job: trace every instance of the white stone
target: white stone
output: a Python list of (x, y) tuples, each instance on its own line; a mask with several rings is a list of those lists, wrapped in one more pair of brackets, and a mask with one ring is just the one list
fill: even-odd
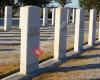
[(75, 19), (76, 13), (76, 9), (73, 9), (72, 14), (72, 23), (75, 23)]
[(10, 29), (12, 25), (12, 7), (10, 6), (6, 6), (5, 8), (5, 12), (4, 25), (4, 30)]
[(67, 24), (69, 24), (70, 20), (70, 10), (71, 9), (67, 8)]
[[(40, 8), (35, 6), (24, 6), (26, 7), (21, 7), (21, 17), (20, 15), (21, 19), (20, 17), (21, 23), (20, 21), (21, 33), (21, 49), (20, 64), (20, 74), (24, 74), (25, 75), (29, 73), (38, 69), (39, 67), (38, 58), (35, 57), (37, 56), (33, 55), (33, 52), (31, 52), (37, 48), (39, 48), (40, 31)], [(34, 16), (33, 14), (34, 12)]]
[(55, 8), (53, 8), (52, 11), (52, 25), (55, 25)]
[(100, 11), (99, 14), (99, 34), (98, 39), (100, 42)]
[(95, 43), (96, 35), (96, 23), (97, 11), (95, 9), (91, 9), (90, 11), (90, 15), (89, 28), (89, 32), (88, 41), (88, 45), (91, 46)]
[(48, 8), (43, 8), (43, 26), (47, 26), (48, 24)]
[[(83, 48), (84, 43), (83, 45), (84, 38), (84, 16), (85, 18), (84, 14), (85, 16), (84, 11), (83, 9), (76, 9), (76, 17), (75, 30), (75, 34), (74, 47), (74, 51), (78, 52), (82, 50)], [(77, 16), (77, 14), (78, 14), (78, 15)]]
[[(23, 9), (21, 9), (23, 7), (20, 7), (20, 12), (19, 19), (19, 24), (24, 22), (20, 22), (24, 20), (20, 20), (23, 18)], [(19, 28), (20, 30), (22, 26), (19, 26)], [(22, 17), (22, 18), (21, 19), (21, 17)]]
[(66, 40), (67, 28), (67, 24), (66, 20), (67, 10), (66, 8), (56, 8), (55, 19), (55, 31), (54, 44), (54, 59), (57, 60), (61, 59), (65, 57), (66, 57)]

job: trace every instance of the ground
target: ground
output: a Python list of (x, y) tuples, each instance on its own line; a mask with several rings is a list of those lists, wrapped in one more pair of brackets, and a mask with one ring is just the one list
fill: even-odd
[[(85, 70), (85, 71), (83, 70), (77, 70), (77, 66), (84, 66), (88, 64), (88, 63), (85, 62), (89, 62), (90, 64), (100, 62), (96, 60), (98, 59), (97, 58), (95, 59), (96, 58), (91, 59), (93, 58), (87, 59), (80, 59), (76, 58), (78, 59), (73, 59), (59, 66), (60, 67), (64, 67), (66, 68), (67, 66), (67, 72), (66, 69), (62, 69), (62, 72), (59, 71), (59, 69), (57, 73), (55, 70), (52, 70), (56, 72), (54, 72), (50, 71), (50, 72), (43, 74), (38, 77), (37, 77), (32, 80), (36, 79), (34, 80), (58, 80), (56, 79), (61, 80), (76, 80), (74, 79), (78, 80), (79, 77), (79, 79), (80, 80), (80, 79), (85, 80), (82, 78), (80, 78), (81, 74), (83, 77), (83, 74), (87, 76), (87, 74), (91, 76), (92, 74), (89, 74), (89, 72), (94, 72), (92, 73), (97, 76), (97, 75), (93, 73), (95, 73), (97, 72), (98, 74), (99, 69), (93, 69)], [(4, 46), (0, 45), (0, 77), (3, 77), (1, 76), (10, 73), (8, 72), (12, 73), (12, 71), (19, 71), (20, 59), (20, 45), (8, 45)], [(45, 54), (44, 54), (38, 59), (41, 60), (48, 57), (53, 56), (53, 50), (54, 52), (53, 48), (54, 50), (53, 45), (54, 47), (53, 43), (55, 42), (51, 41), (42, 41), (40, 45), (40, 47), (44, 52), (45, 50)], [(66, 49), (66, 50), (71, 49), (73, 48), (74, 44), (74, 26), (72, 25), (73, 26), (68, 26), (68, 30), (67, 32), (69, 36), (68, 38), (67, 36)], [(87, 42), (88, 38), (88, 28), (89, 27), (85, 26), (85, 31), (84, 42)], [(95, 55), (99, 56), (98, 52), (99, 52), (100, 49), (96, 50), (93, 50), (95, 51), (89, 50), (88, 54), (86, 53), (88, 52), (84, 53), (84, 55), (89, 55), (90, 52), (91, 54), (93, 53), (91, 52), (97, 51), (94, 53), (92, 54), (95, 54), (94, 57)], [(84, 57), (81, 55), (82, 57), (78, 57), (80, 58), (82, 58)], [(75, 76), (77, 76), (78, 74), (79, 76), (75, 78)], [(87, 25), (88, 25), (88, 23), (84, 24)], [(97, 47), (100, 48), (100, 46)], [(70, 70), (72, 69), (73, 71)], [(92, 67), (94, 68), (94, 66)], [(98, 34), (98, 31), (97, 32)], [(63, 71), (64, 70), (66, 71)], [(85, 73), (86, 72), (86, 75)], [(71, 74), (73, 75), (70, 75)], [(95, 76), (94, 77), (95, 79)]]
[(1, 77), (6, 74), (10, 72), (11, 71), (13, 71), (19, 68), (19, 46), (15, 45), (16, 46), (12, 45), (14, 46), (10, 45), (5, 45), (7, 46), (0, 45), (0, 77)]
[(69, 60), (54, 68), (50, 70), (45, 73), (41, 74), (41, 75), (34, 78), (32, 79), (35, 80), (100, 80), (100, 42), (98, 46), (97, 44), (97, 46), (93, 48), (88, 50), (88, 51), (81, 53), (80, 55)]

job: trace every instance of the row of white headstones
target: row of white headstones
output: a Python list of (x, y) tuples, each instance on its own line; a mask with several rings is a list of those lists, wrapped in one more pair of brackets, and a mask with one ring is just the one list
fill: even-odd
[[(39, 63), (38, 58), (34, 57), (36, 56), (32, 54), (32, 51), (39, 47), (40, 43), (40, 19), (41, 9), (39, 7), (33, 6), (25, 6), (20, 8), (20, 25), (19, 25), (21, 28), (21, 45), (20, 62), (20, 74), (24, 74), (25, 75), (38, 69), (39, 69)], [(56, 8), (55, 13), (55, 27), (54, 44), (54, 60), (58, 60), (57, 61), (66, 57), (66, 42), (67, 26), (67, 18), (66, 16), (68, 12), (66, 11), (69, 11), (65, 8), (61, 7), (60, 8)], [(84, 37), (84, 27), (85, 17), (85, 13), (84, 9), (83, 9), (79, 8), (81, 9), (76, 9), (76, 13), (75, 26), (75, 32), (74, 47), (74, 51), (78, 52), (82, 50), (83, 50), (84, 43), (83, 45)], [(90, 12), (89, 29), (88, 40), (88, 44), (89, 46), (93, 46), (95, 44), (96, 36), (96, 23), (97, 11), (95, 9), (91, 9)], [(100, 25), (99, 28), (99, 34), (98, 38), (100, 41)], [(7, 16), (10, 17), (10, 16), (11, 15)], [(8, 11), (9, 13), (9, 10)]]
[[(12, 24), (12, 7), (10, 6), (6, 6), (5, 8), (5, 12), (4, 25), (4, 30), (7, 30), (11, 28)], [(75, 23), (75, 17), (76, 9), (67, 9), (67, 17), (68, 15), (67, 19), (67, 23), (68, 25), (70, 21), (71, 21), (73, 22), (71, 23)], [(41, 25), (46, 26), (48, 26), (48, 10), (50, 9), (46, 8), (43, 8), (43, 24)], [(51, 9), (52, 13), (51, 25), (53, 25), (54, 27), (55, 23), (55, 9), (57, 8), (53, 8)], [(72, 20), (70, 18), (70, 16), (72, 16)], [(72, 10), (72, 14), (71, 12)], [(34, 14), (33, 13), (33, 15), (34, 15)], [(20, 27), (19, 28), (20, 30)]]
[[(71, 20), (72, 23), (75, 23), (75, 19), (76, 9), (74, 8), (67, 8), (67, 24), (69, 24)], [(48, 8), (43, 8), (43, 26), (47, 26), (48, 24)], [(55, 25), (55, 9), (57, 8), (53, 8), (52, 11), (52, 21), (51, 25)], [(72, 19), (69, 18), (72, 16)]]

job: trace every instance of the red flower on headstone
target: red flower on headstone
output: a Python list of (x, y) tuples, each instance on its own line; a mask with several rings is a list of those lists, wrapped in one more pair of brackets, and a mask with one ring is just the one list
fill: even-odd
[(34, 49), (32, 52), (35, 56), (37, 58), (41, 57), (43, 55), (44, 51), (38, 48)]

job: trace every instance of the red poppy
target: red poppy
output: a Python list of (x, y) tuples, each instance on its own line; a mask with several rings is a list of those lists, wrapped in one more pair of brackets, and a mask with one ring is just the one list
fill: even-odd
[(35, 56), (36, 57), (38, 58), (42, 56), (44, 52), (44, 51), (39, 48), (37, 48), (32, 51), (32, 52)]

